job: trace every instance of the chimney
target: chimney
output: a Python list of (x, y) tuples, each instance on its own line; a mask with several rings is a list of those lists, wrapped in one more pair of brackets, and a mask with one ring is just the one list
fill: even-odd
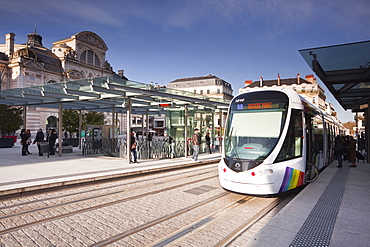
[(124, 77), (124, 70), (118, 70), (118, 76), (123, 77)]
[(15, 35), (14, 33), (9, 33), (5, 35), (6, 40), (5, 38), (6, 48), (5, 53), (9, 58), (13, 55), (14, 51), (14, 47)]
[(278, 86), (281, 86), (281, 82), (279, 72), (278, 75)]
[(300, 73), (297, 73), (297, 83), (299, 86), (300, 82)]
[(263, 77), (260, 77), (260, 87), (263, 87)]
[(312, 75), (306, 75), (305, 79), (310, 82), (314, 84), (316, 83), (316, 78), (314, 78), (314, 75), (310, 74)]
[(248, 80), (246, 81), (245, 82), (245, 87), (247, 87), (253, 83), (253, 81), (252, 80)]

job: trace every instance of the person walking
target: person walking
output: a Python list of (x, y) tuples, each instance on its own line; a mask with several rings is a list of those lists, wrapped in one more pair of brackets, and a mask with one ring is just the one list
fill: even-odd
[(49, 149), (50, 155), (55, 155), (55, 143), (57, 138), (58, 140), (58, 137), (55, 132), (55, 130), (51, 129), (49, 132), (49, 134), (47, 138), (47, 142), (49, 143)]
[(335, 139), (334, 154), (338, 161), (338, 163), (337, 167), (342, 167), (343, 156), (345, 152), (346, 149), (345, 142), (343, 139), (340, 135), (337, 135)]
[(21, 152), (22, 156), (27, 156), (28, 144), (27, 144), (29, 137), (26, 133), (26, 130), (25, 129), (21, 129), (21, 131), (20, 136), (21, 140), (20, 142), (22, 146), (22, 150)]
[[(135, 136), (135, 133), (132, 131), (131, 130), (130, 137), (130, 144), (131, 152), (133, 156), (133, 161), (134, 163), (138, 163), (137, 160), (137, 152), (136, 147), (137, 149), (137, 144)], [(130, 161), (132, 162), (131, 158)]]
[(206, 143), (206, 147), (208, 150), (209, 154), (212, 154), (211, 145), (211, 141), (210, 134), (208, 131), (205, 137)]
[(39, 155), (39, 156), (43, 156), (43, 154), (41, 148), (41, 143), (44, 142), (44, 134), (41, 128), (37, 131), (37, 132), (36, 136), (33, 142), (33, 144), (37, 144)]
[(349, 136), (348, 138), (347, 153), (348, 161), (352, 163), (350, 166), (351, 167), (357, 167), (356, 162), (356, 144), (354, 139), (353, 136)]
[(192, 158), (195, 161), (199, 160), (198, 159), (199, 152), (200, 146), (200, 141), (201, 143), (200, 138), (199, 131), (196, 127), (192, 136), (193, 153)]

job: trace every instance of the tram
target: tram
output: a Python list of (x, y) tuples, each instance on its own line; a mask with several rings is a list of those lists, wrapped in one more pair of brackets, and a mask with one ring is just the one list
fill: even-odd
[(332, 117), (327, 115), (302, 97), (292, 89), (286, 88), (258, 88), (248, 92), (240, 94), (234, 97), (229, 106), (228, 115), (222, 147), (222, 157), (218, 167), (219, 178), (221, 186), (227, 190), (244, 194), (266, 196), (277, 195), (287, 192), (304, 185), (316, 179), (318, 175), (332, 160), (332, 153), (334, 146), (334, 136), (343, 133), (343, 126)]

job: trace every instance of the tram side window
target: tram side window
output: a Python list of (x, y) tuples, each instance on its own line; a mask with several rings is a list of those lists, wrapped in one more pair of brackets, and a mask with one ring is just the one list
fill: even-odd
[(303, 134), (303, 130), (302, 111), (293, 109), (292, 111), (288, 132), (281, 150), (276, 160), (276, 162), (280, 162), (286, 160), (301, 157), (302, 155), (303, 137), (302, 139)]

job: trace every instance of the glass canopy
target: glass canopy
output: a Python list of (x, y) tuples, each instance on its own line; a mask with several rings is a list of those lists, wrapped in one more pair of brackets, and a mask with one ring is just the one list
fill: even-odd
[(362, 41), (364, 42), (359, 42), (323, 47), (298, 50), (307, 63), (311, 68), (328, 88), (344, 109), (352, 109), (352, 111), (359, 111), (368, 106), (367, 105), (370, 97), (370, 41)]
[(64, 109), (71, 109), (92, 111), (111, 112), (113, 107), (116, 112), (125, 113), (127, 100), (130, 96), (132, 114), (144, 114), (148, 111), (150, 114), (161, 113), (170, 108), (180, 108), (187, 104), (190, 107), (200, 107), (227, 109), (229, 101), (213, 98), (209, 98), (205, 96), (185, 91), (166, 88), (167, 87), (154, 87), (153, 85), (141, 83), (110, 76), (105, 76), (78, 80), (48, 84), (24, 88), (19, 88), (4, 90), (0, 91), (0, 104), (8, 105), (41, 107), (50, 108), (58, 108), (61, 102)]

